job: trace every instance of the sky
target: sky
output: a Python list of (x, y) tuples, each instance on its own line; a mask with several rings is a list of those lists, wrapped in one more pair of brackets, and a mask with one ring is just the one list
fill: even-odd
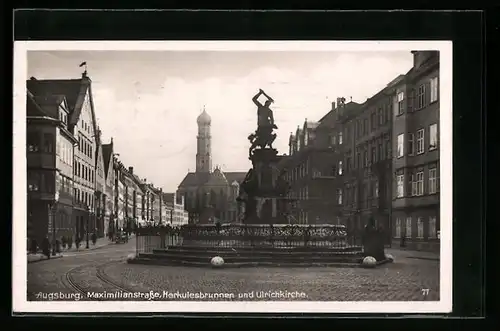
[(205, 107), (212, 119), (212, 163), (225, 171), (247, 171), (251, 166), (248, 156), (248, 135), (256, 130), (257, 110), (251, 99), (261, 88), (276, 101), (272, 106), (276, 123), (278, 136), (274, 144), (280, 154), (288, 153), (288, 136), (307, 120), (316, 122), (331, 109), (331, 102), (340, 97), (361, 103), (375, 94), (400, 74), (404, 74), (411, 68), (413, 59), (411, 51), (361, 52), (302, 51), (49, 51), (29, 51), (28, 56), (28, 78), (33, 76), (39, 79), (79, 79), (83, 71), (78, 65), (86, 60), (88, 75), (91, 79), (95, 112), (104, 143), (108, 143), (113, 136), (115, 151), (125, 166), (134, 166), (134, 173), (169, 192), (174, 192), (188, 171), (195, 171), (197, 125), (195, 120)]

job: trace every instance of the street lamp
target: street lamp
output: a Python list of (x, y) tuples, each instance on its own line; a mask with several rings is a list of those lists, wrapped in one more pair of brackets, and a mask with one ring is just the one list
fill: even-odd
[(89, 223), (90, 213), (90, 209), (88, 205), (85, 205), (87, 213), (86, 228), (86, 249), (89, 249)]
[(56, 238), (56, 215), (57, 205), (59, 198), (59, 192), (55, 192), (53, 205), (52, 206), (51, 216), (52, 218), (52, 255), (55, 256), (56, 254), (56, 243), (57, 245)]

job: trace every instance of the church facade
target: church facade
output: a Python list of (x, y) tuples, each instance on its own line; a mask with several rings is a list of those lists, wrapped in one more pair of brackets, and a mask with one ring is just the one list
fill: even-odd
[(205, 109), (197, 118), (198, 132), (197, 139), (196, 172), (188, 172), (180, 184), (178, 188), (177, 194), (184, 197), (185, 204), (185, 208), (188, 213), (189, 223), (196, 223), (205, 224), (217, 222), (224, 223), (229, 223), (236, 222), (240, 215), (239, 207), (236, 200), (239, 193), (239, 188), (246, 175), (246, 172), (226, 172), (218, 167), (212, 168), (211, 135), (211, 118)]

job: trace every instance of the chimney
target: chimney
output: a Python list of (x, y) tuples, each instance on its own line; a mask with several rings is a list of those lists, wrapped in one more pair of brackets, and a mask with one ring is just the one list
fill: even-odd
[(133, 172), (134, 168), (130, 166), (129, 165), (128, 171), (129, 169), (129, 173), (133, 175)]
[(37, 79), (35, 77), (31, 76), (30, 79), (32, 81), (37, 81)]
[(147, 178), (144, 178), (143, 181), (145, 183), (147, 183)]
[(335, 110), (336, 104), (335, 102), (331, 102), (331, 110)]

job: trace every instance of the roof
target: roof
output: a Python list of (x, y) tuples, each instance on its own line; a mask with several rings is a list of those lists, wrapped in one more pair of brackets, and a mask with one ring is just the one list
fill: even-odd
[(207, 183), (205, 183), (209, 186), (226, 186), (229, 184), (226, 178), (219, 168), (216, 168), (211, 174)]
[[(195, 173), (197, 172), (189, 172), (184, 178), (180, 184), (179, 183), (179, 188), (183, 187), (196, 186), (202, 186), (208, 183), (213, 173), (201, 172)], [(246, 172), (223, 172), (223, 176), (224, 175), (228, 183), (232, 183), (235, 181), (241, 183), (244, 179), (246, 175)]]
[(211, 118), (208, 114), (204, 108), (203, 111), (197, 118), (197, 123), (200, 124), (210, 124), (211, 122)]
[(104, 165), (104, 169), (106, 176), (107, 177), (109, 166), (113, 151), (113, 144), (111, 143), (107, 144), (102, 144), (102, 153)]
[(27, 116), (41, 116), (52, 117), (42, 109), (38, 103), (36, 101), (32, 94), (28, 92), (27, 97)]
[(175, 200), (175, 193), (162, 193), (162, 195), (161, 197), (163, 202), (167, 203), (171, 203), (173, 204)]
[(312, 130), (316, 128), (319, 124), (319, 122), (306, 121), (306, 123), (305, 123), (308, 130)]
[[(91, 80), (86, 76), (79, 79), (71, 79), (43, 80), (31, 79), (27, 81), (27, 89), (37, 98), (46, 98), (47, 100), (61, 96), (65, 97), (69, 109), (68, 110), (70, 114), (70, 119), (69, 123), (70, 128), (75, 125), (79, 118), (85, 95), (85, 94), (90, 87)], [(96, 124), (95, 115), (92, 111), (93, 121)]]

